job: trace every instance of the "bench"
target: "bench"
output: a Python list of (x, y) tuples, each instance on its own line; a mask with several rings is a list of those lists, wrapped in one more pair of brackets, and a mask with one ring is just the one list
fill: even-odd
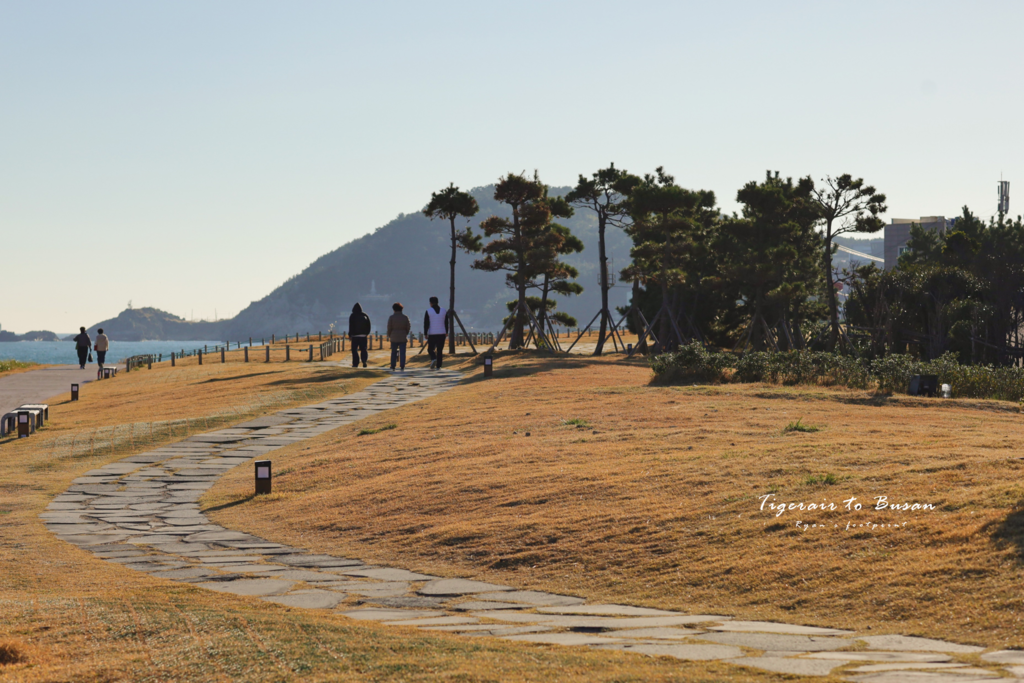
[(6, 436), (9, 433), (17, 431), (17, 414), (13, 412), (7, 413), (0, 417), (0, 437)]
[(28, 430), (30, 435), (35, 432), (37, 421), (41, 415), (42, 411), (34, 410), (20, 410), (5, 414), (0, 419), (0, 437), (8, 435), (10, 433), (18, 433), (18, 427), (19, 417), (23, 417), (27, 418)]
[(48, 418), (48, 404), (24, 404), (16, 410), (37, 410), (42, 411), (39, 422), (40, 428)]

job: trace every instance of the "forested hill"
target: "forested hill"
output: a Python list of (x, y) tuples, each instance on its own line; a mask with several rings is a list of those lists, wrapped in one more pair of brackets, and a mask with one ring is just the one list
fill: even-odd
[[(354, 302), (359, 302), (369, 315), (375, 329), (383, 331), (393, 302), (403, 302), (417, 332), (430, 295), (436, 295), (446, 304), (449, 290), (450, 227), (447, 221), (426, 219), (420, 212), (400, 215), (385, 225), (326, 254), (264, 298), (251, 304), (233, 319), (214, 324), (221, 326), (218, 338), (230, 339), (322, 331), (326, 333), (331, 324), (344, 331)], [(459, 251), (457, 258), (456, 283), (456, 308), (467, 329), (496, 331), (507, 312), (504, 303), (516, 297), (506, 286), (504, 274), (475, 271), (469, 267), (475, 256)], [(558, 300), (558, 308), (576, 316), (584, 326), (600, 307), (598, 279), (596, 219), (588, 211), (578, 211), (572, 218), (561, 221), (586, 243), (586, 251), (565, 259), (579, 268), (583, 295)], [(475, 189), (471, 192), (480, 204), (480, 211), (469, 223), (475, 228), (484, 217), (509, 214), (493, 199), (494, 185)], [(627, 264), (630, 242), (620, 229), (608, 229), (609, 257), (613, 259), (616, 272)], [(612, 303), (620, 305), (627, 301), (629, 289), (624, 286), (612, 290)], [(552, 188), (552, 194), (566, 194), (570, 188)]]

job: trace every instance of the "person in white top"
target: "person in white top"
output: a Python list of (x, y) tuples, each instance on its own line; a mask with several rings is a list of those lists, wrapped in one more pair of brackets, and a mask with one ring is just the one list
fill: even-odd
[(431, 362), (431, 368), (441, 369), (443, 352), (448, 326), (448, 311), (440, 306), (437, 296), (429, 298), (430, 305), (426, 311), (424, 319), (424, 333), (428, 341), (428, 351)]
[(106, 353), (109, 349), (109, 340), (101, 327), (100, 327), (93, 347), (97, 354), (97, 361), (99, 369), (102, 371), (104, 367)]

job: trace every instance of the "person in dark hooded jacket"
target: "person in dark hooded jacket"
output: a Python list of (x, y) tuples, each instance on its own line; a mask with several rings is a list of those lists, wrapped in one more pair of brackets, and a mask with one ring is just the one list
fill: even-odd
[(353, 362), (353, 367), (359, 367), (360, 359), (364, 368), (367, 366), (367, 338), (371, 331), (371, 322), (368, 316), (363, 311), (359, 303), (355, 303), (353, 311), (349, 319), (349, 335), (351, 342)]

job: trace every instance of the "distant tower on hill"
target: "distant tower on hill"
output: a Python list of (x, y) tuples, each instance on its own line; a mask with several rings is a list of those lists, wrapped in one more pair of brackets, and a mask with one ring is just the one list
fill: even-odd
[(375, 280), (371, 280), (371, 288), (369, 294), (363, 295), (361, 298), (365, 300), (374, 301), (379, 301), (391, 299), (391, 294), (382, 294), (377, 292), (375, 285)]

